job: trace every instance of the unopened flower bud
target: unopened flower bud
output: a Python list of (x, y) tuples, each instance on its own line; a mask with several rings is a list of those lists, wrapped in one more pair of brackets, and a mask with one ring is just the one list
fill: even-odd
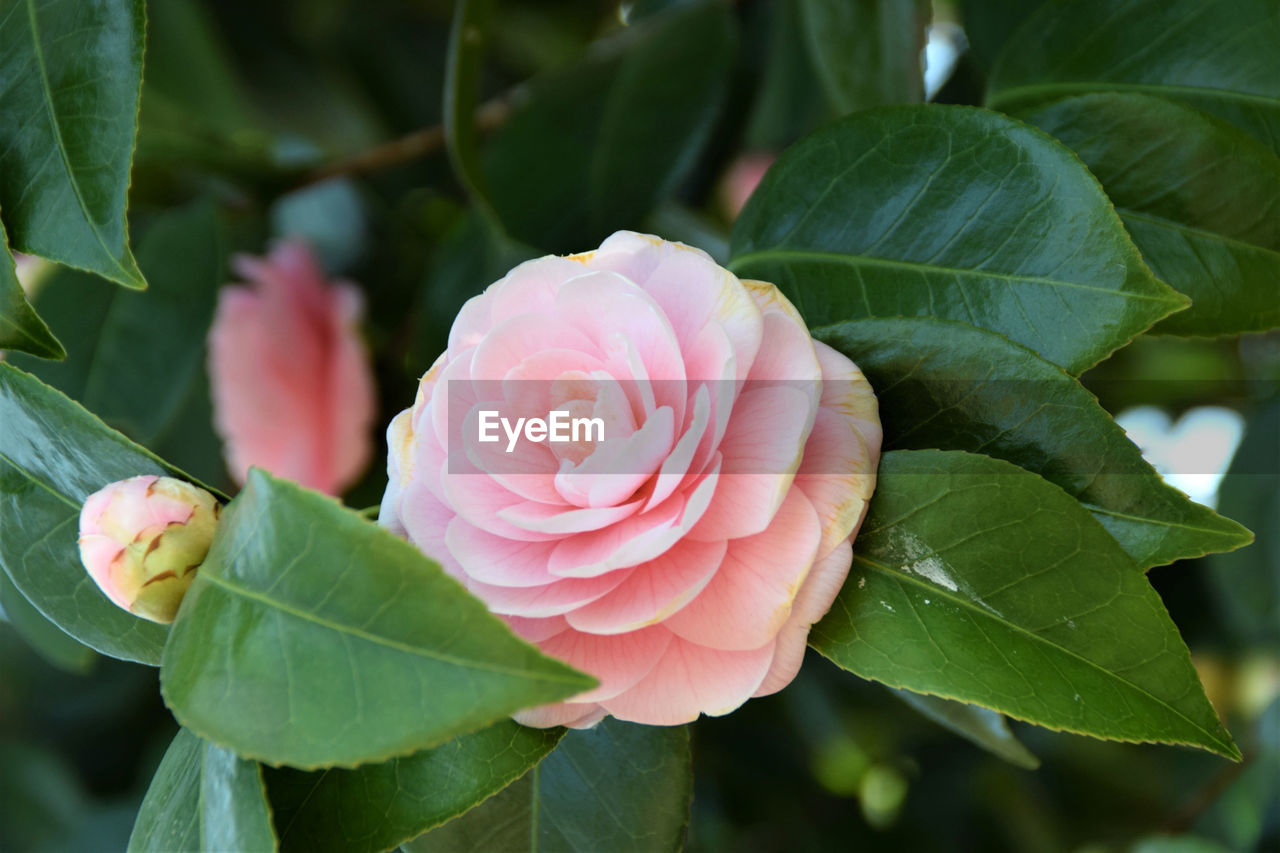
[(208, 491), (174, 478), (146, 475), (112, 483), (87, 498), (80, 515), (79, 545), (82, 562), (95, 582), (114, 603), (140, 617), (159, 623), (171, 623), (196, 571), (207, 555), (217, 522), (220, 505)]

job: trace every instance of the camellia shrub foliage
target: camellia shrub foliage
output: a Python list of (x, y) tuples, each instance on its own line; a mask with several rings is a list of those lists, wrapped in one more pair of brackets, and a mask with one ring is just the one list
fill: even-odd
[[(0, 604), (0, 849), (540, 851), (931, 849), (1248, 849), (1280, 841), (1280, 571), (1275, 337), (1280, 321), (1280, 5), (1273, 0), (672, 0), (668, 2), (3, 0), (0, 12)], [(449, 382), (621, 376), (628, 380), (587, 401), (634, 438), (611, 463), (576, 445), (545, 466), (481, 475), (447, 450)], [(1248, 412), (1244, 439), (1215, 511), (1167, 484), (1111, 415), (1135, 402), (1182, 408), (1202, 401)], [(540, 402), (582, 399), (552, 383)], [(663, 381), (708, 379), (676, 395)], [(941, 71), (939, 44), (959, 55)]]

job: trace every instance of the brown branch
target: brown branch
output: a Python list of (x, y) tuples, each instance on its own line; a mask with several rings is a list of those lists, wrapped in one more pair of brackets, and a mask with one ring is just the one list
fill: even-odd
[[(294, 185), (295, 189), (336, 177), (368, 174), (432, 155), (445, 147), (445, 133), (442, 125), (434, 125), (322, 165), (304, 174)], [(479, 132), (488, 132), (501, 125), (510, 112), (510, 103), (505, 96), (483, 103), (476, 111), (476, 127)]]

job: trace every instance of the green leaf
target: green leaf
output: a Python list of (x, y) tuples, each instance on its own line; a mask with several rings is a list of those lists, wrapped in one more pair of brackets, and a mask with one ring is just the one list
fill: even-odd
[(551, 251), (585, 251), (618, 228), (635, 227), (655, 204), (671, 193), (690, 169), (708, 137), (726, 90), (734, 46), (733, 23), (726, 5), (718, 2), (688, 3), (634, 25), (597, 46), (580, 62), (537, 79), (514, 101), (511, 113), (485, 150), (483, 160), (492, 203), (511, 236)]
[(56, 277), (42, 290), (37, 304), (50, 321), (79, 346), (64, 363), (49, 365), (23, 360), (14, 362), (75, 397), (97, 415), (141, 443), (149, 445), (163, 438), (205, 370), (205, 339), (213, 315), (218, 289), (226, 280), (227, 249), (222, 222), (215, 205), (204, 200), (159, 216), (140, 242), (138, 258), (151, 286), (143, 293), (87, 286), (74, 273)]
[(3, 616), (28, 645), (49, 663), (69, 672), (84, 673), (92, 666), (95, 656), (91, 650), (46, 619), (20, 592), (4, 570), (0, 568), (0, 606), (3, 610)]
[[(758, 39), (763, 50), (761, 77), (744, 134), (743, 147), (749, 151), (779, 151), (809, 132), (834, 117), (822, 86), (818, 82), (805, 34), (805, 24), (801, 16), (801, 0), (780, 0), (754, 7), (759, 10)], [(746, 40), (749, 48), (751, 43), (749, 34)]]
[(1276, 282), (1280, 280), (1280, 217), (1264, 213), (1274, 209), (1280, 196), (1280, 157), (1226, 122), (1168, 100), (1139, 94), (1100, 93), (1064, 99), (1021, 116), (1072, 148), (1101, 182), (1155, 275), (1192, 299), (1192, 307), (1162, 321), (1152, 330), (1158, 334), (1221, 335), (1268, 329), (1280, 325), (1280, 306)]
[(805, 41), (822, 87), (837, 116), (876, 106), (923, 101), (924, 95), (921, 55), (925, 42), (925, 27), (931, 16), (930, 4), (925, 0), (798, 0)]
[(742, 276), (770, 281), (780, 286), (813, 327), (861, 317), (931, 316), (962, 321), (1006, 335), (1075, 374), (1094, 364), (1163, 317), (1185, 305), (1187, 300), (1151, 276), (1100, 186), (1067, 149), (1039, 131), (997, 114), (972, 108), (928, 105), (873, 109), (831, 124), (787, 150), (770, 170), (734, 226), (731, 269)]
[(1244, 644), (1280, 648), (1280, 524), (1280, 441), (1280, 397), (1260, 405), (1248, 418), (1244, 437), (1219, 488), (1219, 505), (1223, 511), (1245, 520), (1257, 531), (1258, 540), (1252, 547), (1230, 554), (1213, 556), (1209, 566), (1209, 581), (1222, 612), (1221, 624)]
[(28, 302), (22, 286), (17, 276), (14, 258), (8, 248), (7, 236), (0, 224), (0, 304), (0, 350), (16, 350), (47, 359), (61, 359), (66, 357), (66, 351)]
[(6, 81), (0, 104), (0, 206), (15, 249), (90, 271), (128, 287), (143, 288), (146, 284), (128, 248), (126, 206), (140, 92), (145, 22), (142, 0), (102, 0), (87, 4), (76, 0), (14, 0), (0, 16), (0, 78)]
[(875, 386), (888, 449), (962, 449), (1007, 460), (1049, 480), (1083, 503), (1142, 568), (1248, 545), (1253, 538), (1246, 528), (1189, 499), (1165, 483), (1091, 393), (1063, 371), (1028, 350), (997, 335), (957, 323), (926, 318), (860, 320), (815, 329), (815, 335), (853, 359)]
[(1042, 0), (962, 0), (961, 5), (963, 29), (968, 42), (967, 53), (976, 58), (982, 69), (990, 69), (1004, 45), (1022, 22), (1034, 11)]
[(379, 764), (366, 765), (352, 770), (332, 769), (307, 773), (287, 768), (267, 771), (268, 787), (280, 830), (282, 849), (314, 853), (388, 850), (464, 813), (500, 791), (551, 752), (564, 734), (564, 729), (535, 729), (504, 721), (479, 731), (456, 738), (439, 746)]
[(483, 73), (483, 58), (487, 45), (494, 0), (456, 0), (450, 32), (443, 100), (443, 123), (447, 151), (455, 174), (488, 225), (500, 227), (497, 215), (490, 204), (480, 161), (476, 116)]
[(143, 801), (128, 847), (129, 853), (178, 853), (182, 851), (235, 851), (245, 853), (276, 850), (277, 846), (260, 766), (196, 736), (183, 728), (177, 734), (160, 764)]
[(49, 620), (86, 645), (108, 656), (157, 665), (168, 628), (136, 617), (110, 602), (86, 573), (80, 561), (77, 544), (79, 511), (85, 498), (108, 483), (142, 474), (165, 474), (186, 479), (185, 475), (109, 428), (78, 404), (13, 366), (0, 364), (0, 483), (0, 564), (24, 596)]
[(213, 430), (206, 370), (205, 343), (219, 288), (226, 280), (225, 260), (229, 252), (224, 215), (209, 201), (198, 201), (156, 216), (140, 241), (138, 258), (151, 286), (143, 293), (103, 286), (89, 274), (65, 268), (57, 269), (39, 291), (36, 305), (55, 331), (77, 344), (67, 359), (55, 363), (14, 355), (12, 362), (85, 405), (111, 425), (178, 466), (212, 483), (228, 482), (220, 443)]
[(1040, 760), (1019, 741), (1009, 728), (1007, 721), (1001, 714), (986, 708), (926, 694), (891, 688), (893, 694), (922, 715), (1008, 762), (1024, 769), (1034, 770), (1040, 766)]
[(1009, 40), (989, 78), (987, 105), (1010, 113), (1063, 96), (1100, 91), (1139, 92), (1173, 98), (1220, 117), (1250, 133), (1275, 152), (1280, 154), (1280, 53), (1274, 48), (1280, 40), (1280, 4), (1267, 0), (1050, 0), (1029, 17)]
[(163, 655), (161, 691), (179, 723), (245, 757), (303, 768), (355, 765), (407, 754), (490, 724), (518, 709), (563, 699), (593, 686), (596, 682), (517, 639), (510, 629), (417, 549), (330, 498), (253, 469), (243, 492), (225, 508), (212, 549), (185, 598)]
[(403, 847), (406, 853), (457, 853), (479, 849), (491, 853), (520, 853), (524, 851), (590, 853), (663, 853), (682, 849), (692, 793), (691, 757), (686, 727), (653, 727), (624, 723), (607, 718), (594, 728), (569, 732), (550, 756), (491, 800)]
[(1240, 754), (1203, 693), (1185, 645), (1156, 593), (1121, 548), (1081, 506), (1055, 486), (1007, 462), (958, 451), (893, 451), (882, 457), (876, 493), (859, 537), (849, 578), (829, 613), (812, 631), (810, 644), (838, 665), (858, 675), (892, 686), (975, 704), (1039, 725), (1114, 740), (1191, 744), (1236, 760)]

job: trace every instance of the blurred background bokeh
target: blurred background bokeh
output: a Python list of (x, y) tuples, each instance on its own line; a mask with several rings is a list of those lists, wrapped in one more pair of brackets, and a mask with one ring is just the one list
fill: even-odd
[[(1218, 340), (1142, 338), (1087, 374), (1084, 381), (1172, 483), (1256, 531), (1257, 541), (1245, 550), (1154, 569), (1152, 579), (1186, 638), (1209, 695), (1246, 755), (1241, 764), (1183, 748), (1108, 743), (1011, 723), (1029, 752), (999, 757), (955, 735), (886, 688), (859, 680), (812, 655), (798, 680), (782, 693), (694, 727), (696, 790), (688, 847), (694, 851), (943, 850), (1028, 851), (1125, 850), (1177, 834), (1185, 850), (1280, 850), (1280, 360), (1280, 336)], [(384, 423), (412, 399), (415, 380), (435, 358), (460, 303), (524, 256), (588, 248), (616, 223), (574, 210), (529, 209), (507, 242), (487, 232), (452, 175), (439, 130), (452, 3), (437, 0), (150, 0), (145, 78), (131, 201), (134, 242), (153, 286), (189, 261), (189, 249), (155, 231), (173, 211), (213, 202), (225, 222), (223, 250), (261, 252), (272, 238), (301, 234), (316, 246), (329, 273), (359, 281), (366, 293)], [(146, 784), (177, 727), (160, 701), (155, 670), (108, 659), (51, 635), (35, 650), (19, 636), (23, 602), (9, 598), (0, 631), (0, 851), (123, 851)], [(802, 48), (800, 0), (745, 0), (733, 4), (737, 44), (707, 44), (708, 57), (726, 70), (709, 106), (692, 114), (699, 138), (673, 184), (625, 225), (680, 239), (722, 256), (741, 189), (724, 183), (742, 157), (762, 161), (837, 114), (883, 101), (894, 83), (878, 86), (865, 103), (830, 104)], [(560, 107), (556, 126), (515, 120), (487, 142), (490, 155), (520, 147), (510, 170), (540, 162), (548, 174), (593, 141), (574, 137), (573, 104), (592, 102), (627, 31), (678, 1), (500, 0), (485, 65), (488, 116), (499, 118), (530, 93)], [(967, 20), (958, 3), (884, 3), (887, 21), (925, 21), (925, 36), (900, 46), (880, 32), (869, 36), (866, 50), (898, 50), (909, 70), (924, 61), (923, 93), (943, 103), (978, 103), (991, 58), (1034, 2), (986, 0)], [(11, 358), (75, 398), (89, 401), (102, 381), (89, 354), (118, 344), (107, 333), (109, 315), (136, 297), (84, 273), (34, 264), (22, 271), (41, 313), (73, 354), (62, 364)], [(203, 366), (137, 391), (164, 415), (138, 419), (99, 400), (89, 406), (115, 426), (207, 482), (231, 489), (211, 420)], [(386, 480), (381, 455), (345, 499), (353, 507), (376, 505)], [(508, 171), (509, 194), (546, 186), (546, 175)], [(226, 269), (177, 298), (211, 303)], [(662, 145), (662, 127), (636, 145)], [(199, 314), (186, 331), (202, 338)], [(901, 99), (914, 97), (906, 74)], [(519, 197), (497, 201), (518, 210)]]

